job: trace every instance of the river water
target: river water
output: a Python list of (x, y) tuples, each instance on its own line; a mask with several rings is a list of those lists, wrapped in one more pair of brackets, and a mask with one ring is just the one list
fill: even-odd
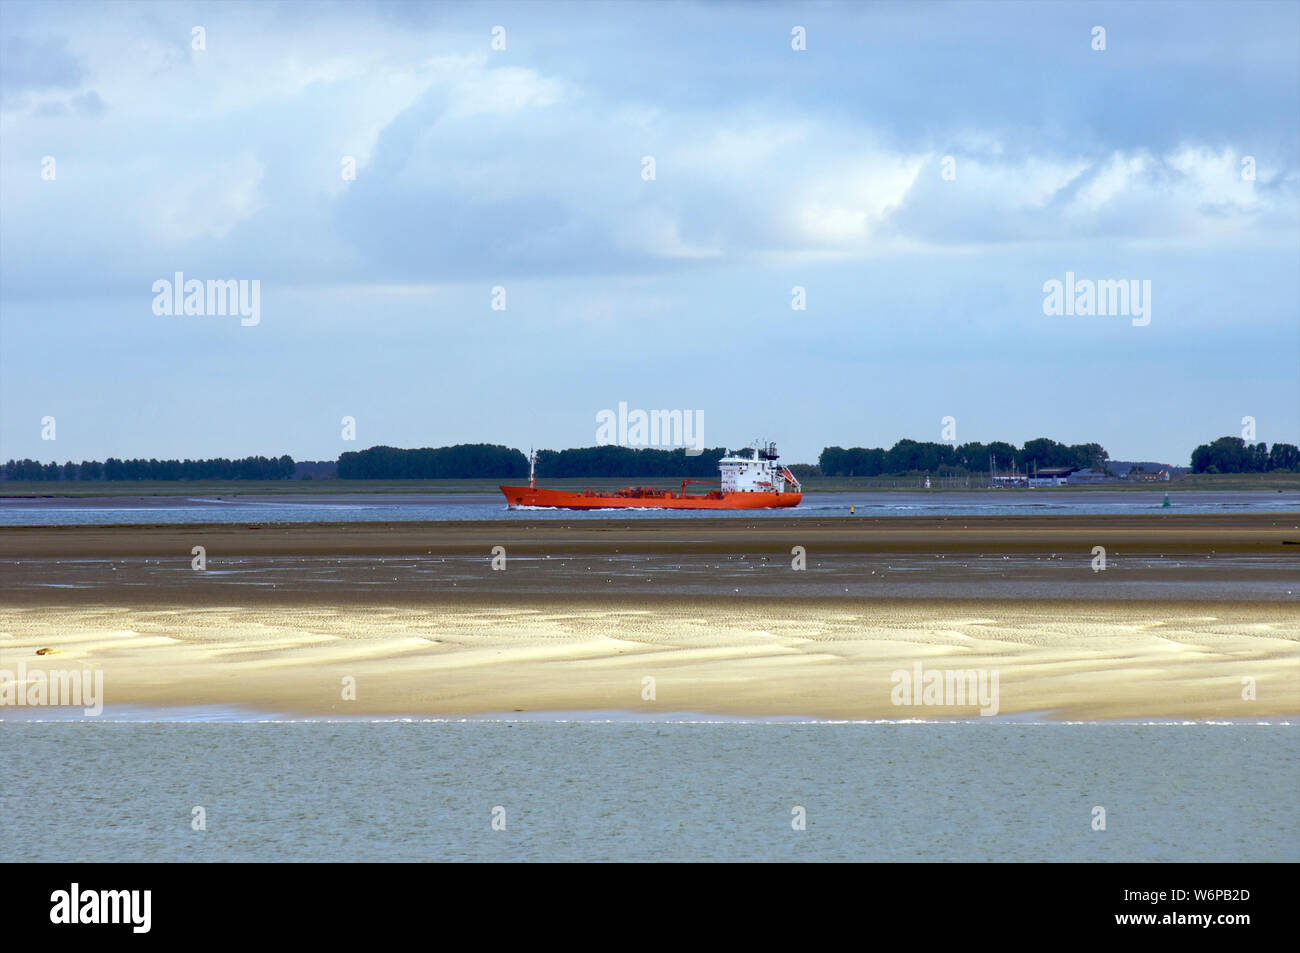
[[(547, 519), (572, 520), (690, 518), (691, 512), (650, 509), (579, 511), (530, 508), (510, 510), (499, 495), (468, 493), (460, 494), (346, 494), (322, 496), (251, 496), (68, 498), (0, 498), (0, 526), (234, 523), (358, 522)], [(986, 491), (886, 491), (863, 493), (808, 493), (797, 508), (772, 510), (700, 511), (704, 518), (826, 517), (848, 515), (851, 506), (856, 516), (977, 516), (1077, 514), (1133, 515), (1166, 512), (1212, 514), (1300, 512), (1300, 494), (1292, 491), (1182, 491), (1169, 494), (1170, 507), (1163, 507), (1165, 493), (1142, 491), (1002, 490)]]
[[(450, 861), (580, 860), (868, 861), (1299, 861), (1300, 728), (1287, 724), (861, 723), (593, 720), (348, 722), (229, 721), (230, 713), (193, 713), (158, 722), (138, 713), (121, 721), (0, 722), (5, 777), (0, 785), (0, 861)], [(193, 829), (200, 807), (206, 830)]]

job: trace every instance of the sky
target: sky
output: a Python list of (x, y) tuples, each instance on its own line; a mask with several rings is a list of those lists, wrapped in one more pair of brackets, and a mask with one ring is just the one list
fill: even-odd
[[(1300, 443), (1300, 3), (403, 3), (29, 4), (0, 1), (0, 460), (278, 455), (321, 460), (373, 445), (418, 447), (480, 442), (555, 449), (594, 445), (601, 410), (678, 409), (699, 415), (706, 447), (776, 441), (787, 462), (813, 462), (824, 446), (890, 446), (898, 440), (1101, 442), (1113, 459), (1186, 464), (1194, 446), (1253, 425), (1256, 441)], [(158, 313), (157, 281), (257, 281), (257, 316)], [(1147, 314), (1045, 314), (1048, 283), (1133, 280), (1150, 289)]]

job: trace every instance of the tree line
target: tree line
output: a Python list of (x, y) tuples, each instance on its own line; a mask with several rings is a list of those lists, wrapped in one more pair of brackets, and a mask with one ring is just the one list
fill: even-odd
[[(165, 460), (145, 459), (70, 462), (44, 464), (34, 460), (10, 460), (0, 471), (6, 481), (167, 481), (227, 479), (278, 480), (294, 478), (298, 465), (287, 455), (277, 458), (251, 457), (240, 460)], [(344, 453), (338, 458), (336, 476), (346, 480), (383, 479), (526, 479), (529, 469), (527, 458), (518, 450), (499, 445), (464, 444), (438, 448), (405, 449), (383, 446)], [(717, 478), (719, 459), (729, 452), (724, 448), (712, 448), (692, 457), (683, 450), (638, 449), (607, 445), (587, 448), (538, 451), (537, 475), (553, 478), (628, 477)], [(313, 476), (319, 477), (319, 463)]]
[(614, 478), (693, 478), (716, 479), (718, 475), (718, 461), (729, 452), (724, 448), (710, 448), (696, 455), (688, 455), (684, 449), (665, 450), (648, 448), (636, 449), (614, 445), (602, 445), (593, 447), (557, 451), (547, 450), (538, 451), (536, 472), (540, 476), (559, 478), (607, 477)]
[(1251, 446), (1241, 437), (1224, 436), (1210, 443), (1197, 446), (1191, 456), (1192, 470), (1196, 473), (1244, 473), (1286, 470), (1300, 472), (1300, 447), (1286, 443), (1274, 443), (1271, 449), (1263, 442)]
[[(528, 459), (520, 451), (497, 445), (473, 444), (439, 448), (405, 449), (381, 446), (343, 454), (339, 460), (337, 475), (341, 479), (425, 479), (455, 478), (524, 479), (529, 473)], [(714, 448), (690, 457), (683, 450), (636, 449), (612, 445), (603, 446), (556, 451), (543, 449), (537, 452), (537, 474), (551, 479), (594, 477), (681, 477), (717, 477), (719, 459), (726, 454), (725, 448)]]
[(45, 481), (170, 481), (193, 480), (279, 480), (293, 478), (296, 463), (287, 454), (276, 458), (258, 456), (239, 459), (216, 458), (203, 460), (109, 459), (102, 462), (84, 460), (79, 464), (69, 461), (61, 465), (56, 462), (45, 464), (29, 459), (8, 461), (3, 467), (4, 480)]
[(900, 475), (913, 472), (956, 473), (988, 473), (991, 459), (999, 471), (1011, 470), (1013, 464), (1018, 471), (1063, 467), (1104, 469), (1110, 455), (1097, 443), (1065, 445), (1047, 438), (1038, 438), (1026, 442), (1021, 449), (1007, 442), (971, 442), (955, 446), (945, 443), (919, 442), (908, 439), (899, 440), (891, 449), (827, 447), (819, 457), (819, 472), (826, 476), (865, 476)]
[(504, 479), (526, 477), (528, 472), (527, 458), (518, 450), (499, 445), (477, 444), (463, 444), (439, 448), (403, 449), (386, 446), (376, 446), (365, 450), (345, 452), (339, 458), (337, 473), (338, 479), (411, 479), (482, 478)]
[[(949, 444), (900, 440), (891, 449), (826, 447), (815, 466), (797, 464), (790, 467), (799, 477), (816, 474), (842, 477), (896, 475), (919, 472), (973, 474), (988, 472), (991, 456), (998, 470), (1065, 467), (1105, 469), (1109, 456), (1099, 443), (1067, 445), (1041, 437), (1019, 447), (1005, 442)], [(173, 481), (196, 480), (285, 480), (294, 478), (298, 467), (289, 455), (272, 458), (257, 456), (239, 459), (173, 460), (139, 459), (46, 463), (28, 459), (7, 461), (0, 470), (0, 476), (9, 481)], [(402, 449), (384, 446), (342, 453), (337, 464), (338, 479), (522, 479), (528, 476), (528, 460), (521, 451), (500, 445), (464, 444), (440, 448)], [(544, 478), (717, 478), (719, 459), (732, 451), (713, 447), (693, 456), (680, 449), (669, 450), (605, 445), (578, 449), (538, 451), (537, 476)], [(1300, 448), (1288, 443), (1250, 444), (1238, 437), (1223, 437), (1192, 451), (1193, 473), (1244, 473), (1286, 470), (1300, 472)]]

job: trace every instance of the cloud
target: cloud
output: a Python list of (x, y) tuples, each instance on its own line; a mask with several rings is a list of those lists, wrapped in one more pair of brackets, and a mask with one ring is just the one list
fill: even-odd
[(73, 111), (80, 115), (90, 117), (102, 115), (106, 110), (106, 105), (97, 92), (91, 90), (71, 98), (70, 103)]
[(65, 99), (48, 100), (35, 107), (33, 115), (43, 118), (58, 118), (74, 115), (89, 118), (97, 117), (106, 111), (107, 106), (99, 95), (92, 90)]
[(266, 206), (268, 200), (261, 189), (266, 168), (253, 156), (247, 153), (233, 156), (221, 156), (188, 170), (189, 174), (182, 180), (171, 180), (158, 189), (152, 202), (142, 208), (148, 232), (158, 245), (167, 246), (205, 238), (225, 239), (239, 223), (249, 220)]
[[(26, 6), (19, 33), (5, 34), (4, 103), (22, 97), (24, 108), (6, 111), (0, 156), (6, 217), (0, 257), (10, 294), (45, 287), (64, 256), (76, 253), (81, 291), (137, 284), (147, 272), (167, 273), (178, 255), (222, 269), (307, 284), (410, 284), (535, 276), (641, 274), (756, 261), (849, 260), (995, 248), (1010, 244), (1152, 241), (1232, 247), (1294, 238), (1300, 191), (1295, 143), (1260, 135), (1236, 141), (1206, 121), (1204, 102), (1214, 83), (1203, 62), (1233, 54), (1202, 43), (1198, 59), (1171, 57), (1146, 21), (1118, 19), (1105, 60), (1069, 34), (1069, 18), (1039, 7), (1026, 27), (956, 9), (934, 74), (910, 70), (894, 89), (876, 81), (926, 44), (918, 33), (892, 51), (882, 36), (913, 21), (893, 6), (863, 39), (877, 55), (864, 61), (843, 38), (865, 24), (854, 10), (830, 21), (810, 9), (810, 50), (797, 55), (765, 35), (783, 15), (769, 10), (711, 45), (685, 27), (704, 27), (727, 13), (685, 4), (676, 25), (643, 16), (649, 8), (558, 25), (524, 7), (512, 8), (509, 52), (492, 53), (484, 26), (468, 13), (362, 16), (349, 7), (321, 7), (304, 19), (291, 6), (203, 6), (193, 9), (127, 6), (120, 18)], [(1141, 110), (1114, 101), (1099, 119), (1090, 93), (1124, 75), (1131, 96), (1147, 95), (1149, 83), (1129, 51), (1139, 36), (1153, 62), (1187, 80), (1178, 119), (1187, 131), (1178, 143), (1132, 145), (1129, 127)], [(1060, 68), (1044, 72), (1040, 93), (1010, 94), (1008, 84), (1045, 69), (1051, 44), (1060, 44)], [(652, 43), (665, 65), (656, 75), (629, 74), (641, 43)], [(1032, 52), (1022, 63), (999, 58), (988, 73), (966, 70), (1018, 45)], [(1277, 102), (1238, 104), (1264, 131)], [(61, 160), (57, 186), (33, 174), (45, 154)], [(1250, 153), (1259, 163), (1256, 182), (1241, 179), (1239, 160)], [(1262, 70), (1276, 72), (1277, 53), (1257, 44)], [(189, 46), (194, 21), (206, 27), (206, 49)], [(656, 180), (640, 177), (645, 155), (656, 158)], [(954, 157), (956, 178), (942, 178), (943, 157)], [(354, 181), (339, 174), (345, 158), (355, 163)], [(960, 117), (945, 105), (954, 96), (968, 112)]]
[(18, 34), (9, 34), (0, 43), (0, 86), (7, 95), (35, 90), (64, 89), (73, 88), (80, 84), (84, 75), (84, 65), (69, 51), (66, 37), (50, 36), (38, 39)]

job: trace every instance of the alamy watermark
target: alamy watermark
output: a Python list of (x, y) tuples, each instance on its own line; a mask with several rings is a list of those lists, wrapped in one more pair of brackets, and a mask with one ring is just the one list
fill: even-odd
[(62, 925), (90, 924), (95, 925), (129, 925), (136, 934), (148, 933), (151, 928), (151, 890), (103, 890), (83, 889), (79, 883), (71, 882), (69, 890), (57, 890), (50, 894), (51, 909), (49, 916), (51, 924)]
[(151, 285), (155, 296), (152, 307), (156, 316), (185, 315), (189, 316), (240, 315), (242, 326), (255, 326), (260, 323), (260, 279), (199, 280), (195, 279), (185, 280), (182, 272), (175, 272), (174, 280), (160, 279)]
[(894, 686), (891, 692), (891, 702), (897, 706), (912, 705), (947, 707), (980, 706), (980, 716), (994, 716), (999, 711), (999, 670), (954, 670), (924, 669), (918, 660), (912, 670), (900, 669), (893, 672), (890, 679)]
[(1076, 279), (1074, 272), (1066, 272), (1065, 282), (1050, 278), (1041, 288), (1045, 295), (1042, 307), (1044, 315), (1053, 316), (1131, 316), (1133, 326), (1147, 326), (1151, 319), (1151, 280)]
[(596, 444), (601, 445), (614, 444), (631, 447), (685, 447), (688, 456), (700, 455), (704, 448), (704, 416), (702, 410), (628, 410), (627, 402), (620, 400), (617, 412), (604, 408), (596, 414)]
[(16, 671), (0, 668), (0, 707), (82, 707), (85, 716), (99, 716), (103, 710), (103, 670), (86, 668), (79, 671), (37, 669), (29, 673), (24, 662), (19, 662)]

